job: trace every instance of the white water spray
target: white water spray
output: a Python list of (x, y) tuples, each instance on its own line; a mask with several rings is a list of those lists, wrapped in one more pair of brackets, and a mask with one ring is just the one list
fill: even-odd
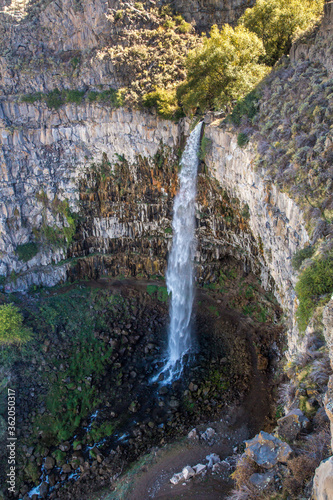
[(194, 295), (194, 280), (193, 261), (196, 248), (195, 227), (195, 207), (198, 161), (202, 123), (199, 123), (192, 132), (187, 142), (181, 159), (180, 188), (174, 202), (173, 227), (173, 239), (171, 252), (169, 256), (166, 277), (167, 291), (171, 293), (170, 318), (168, 337), (168, 357), (165, 365), (155, 380), (163, 373), (164, 377), (163, 383), (166, 384), (180, 377), (183, 367), (183, 356), (191, 350), (191, 329), (190, 324)]

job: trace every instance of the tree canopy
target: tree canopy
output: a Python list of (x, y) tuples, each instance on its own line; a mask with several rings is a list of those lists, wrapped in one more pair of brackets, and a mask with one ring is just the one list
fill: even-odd
[(263, 43), (256, 34), (250, 31), (244, 26), (239, 26), (234, 29), (228, 25), (224, 25), (220, 32), (217, 26), (213, 26), (210, 32), (210, 37), (204, 36), (202, 45), (189, 54), (186, 65), (187, 69), (187, 81), (178, 87), (177, 95), (187, 113), (198, 108), (202, 110), (209, 109), (220, 109), (228, 106), (233, 102), (247, 94), (268, 73), (269, 68), (258, 61), (265, 53)]
[(266, 54), (261, 60), (269, 65), (273, 65), (281, 56), (288, 53), (291, 47), (293, 38), (298, 31), (304, 30), (310, 26), (312, 22), (318, 18), (323, 11), (324, 0), (257, 0), (254, 7), (247, 9), (239, 21), (239, 24), (244, 26), (259, 37), (263, 42)]

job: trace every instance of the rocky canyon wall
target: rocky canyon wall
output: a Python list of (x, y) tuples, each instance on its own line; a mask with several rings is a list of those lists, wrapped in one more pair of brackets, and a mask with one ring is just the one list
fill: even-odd
[[(183, 15), (186, 21), (190, 22), (195, 19), (197, 32), (208, 31), (213, 24), (217, 24), (220, 27), (226, 23), (233, 25), (246, 9), (254, 5), (255, 1), (253, 0), (207, 0), (174, 0), (170, 3), (174, 9)], [(163, 1), (160, 3), (168, 3)]]
[[(53, 112), (44, 105), (33, 105), (2, 102), (0, 107), (2, 144), (1, 161), (1, 274), (7, 277), (7, 290), (25, 290), (33, 284), (52, 285), (69, 277), (99, 277), (104, 274), (113, 275), (163, 274), (171, 239), (172, 200), (177, 188), (177, 152), (190, 131), (188, 122), (175, 123), (162, 120), (150, 114), (122, 109), (109, 109), (95, 104), (69, 105)], [(221, 258), (228, 254), (244, 262), (246, 267), (260, 274), (264, 287), (270, 288), (274, 282), (274, 291), (290, 320), (289, 343), (291, 356), (300, 350), (295, 319), (297, 303), (294, 289), (297, 277), (292, 268), (291, 259), (296, 250), (303, 247), (310, 239), (305, 228), (304, 215), (292, 199), (265, 180), (264, 172), (256, 171), (254, 164), (255, 145), (249, 145), (244, 149), (237, 146), (237, 137), (213, 123), (205, 126), (205, 136), (212, 142), (205, 159), (209, 175), (199, 174), (197, 214), (197, 229), (200, 245), (197, 257), (199, 279), (209, 280)], [(73, 212), (81, 213), (76, 235), (69, 248), (43, 240), (36, 255), (26, 262), (18, 258), (17, 247), (35, 240), (37, 230), (46, 224), (50, 227), (67, 227), (67, 222), (53, 207), (57, 201), (67, 200)], [(103, 158), (109, 163), (110, 175), (92, 169), (92, 165), (102, 165)], [(213, 178), (218, 180), (219, 187), (213, 187)]]

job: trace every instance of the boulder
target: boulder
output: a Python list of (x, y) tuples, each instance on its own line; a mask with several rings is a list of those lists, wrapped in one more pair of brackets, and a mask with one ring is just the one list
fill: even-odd
[(193, 429), (189, 432), (187, 437), (189, 438), (187, 439), (195, 439), (195, 441), (199, 437), (196, 429), (195, 428)]
[(321, 463), (317, 469), (316, 468), (313, 484), (313, 489), (312, 496), (313, 500), (326, 500), (333, 499), (333, 456), (332, 456)]
[(50, 470), (55, 466), (55, 461), (53, 457), (49, 456), (47, 456), (44, 463), (45, 469)]
[(71, 465), (66, 463), (67, 464), (63, 464), (62, 467), (62, 471), (65, 473), (69, 473), (73, 470), (72, 469)]
[(277, 421), (278, 425), (278, 433), (281, 438), (286, 440), (292, 441), (296, 440), (299, 436), (302, 430), (308, 429), (310, 424), (309, 420), (303, 413), (300, 409), (293, 410), (285, 416), (281, 418)]
[(207, 470), (207, 466), (202, 464), (198, 464), (194, 466), (193, 469), (194, 470), (196, 475), (202, 473), (203, 473)]
[(188, 466), (187, 466), (183, 468), (182, 473), (185, 480), (187, 480), (194, 476), (195, 474), (195, 472), (192, 467)]
[(291, 447), (286, 443), (266, 432), (262, 431), (251, 440), (245, 442), (246, 445), (245, 454), (259, 465), (265, 468), (270, 469), (274, 467), (279, 462), (286, 462), (290, 457), (292, 453)]
[(268, 471), (268, 472), (263, 474), (257, 473), (255, 473), (250, 476), (249, 481), (259, 490), (263, 490), (273, 482), (274, 482), (274, 472), (272, 471)]
[(177, 484), (185, 479), (183, 473), (175, 473), (170, 480), (171, 483), (175, 485), (177, 485)]
[(59, 449), (64, 452), (66, 452), (70, 450), (70, 444), (67, 440), (66, 442), (64, 442), (59, 445)]
[(46, 498), (49, 488), (49, 487), (48, 483), (44, 481), (45, 482), (42, 482), (39, 488), (39, 494), (41, 497), (42, 498)]

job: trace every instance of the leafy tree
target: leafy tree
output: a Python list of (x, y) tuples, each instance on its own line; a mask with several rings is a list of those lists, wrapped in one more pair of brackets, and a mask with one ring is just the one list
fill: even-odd
[(5, 304), (0, 306), (0, 345), (17, 344), (22, 344), (27, 342), (31, 338), (32, 334), (31, 329), (24, 326), (23, 323), (23, 317), (18, 308), (12, 304)]
[(247, 9), (239, 21), (239, 24), (244, 26), (248, 29), (256, 34), (263, 42), (266, 52), (266, 56), (262, 58), (265, 63), (272, 66), (281, 56), (288, 53), (291, 47), (292, 40), (296, 33), (309, 27), (312, 23), (323, 11), (324, 0), (257, 0), (254, 7)]
[(218, 109), (230, 107), (233, 102), (243, 97), (266, 75), (269, 70), (266, 66), (258, 62), (259, 58), (264, 56), (264, 49), (262, 41), (254, 34), (243, 26), (239, 26), (234, 29), (230, 25), (226, 25), (219, 31), (216, 25), (212, 27), (209, 38), (204, 36), (203, 45), (191, 52), (187, 60), (187, 80), (178, 87), (177, 94), (186, 112), (193, 111), (198, 108), (202, 111), (213, 108)]

